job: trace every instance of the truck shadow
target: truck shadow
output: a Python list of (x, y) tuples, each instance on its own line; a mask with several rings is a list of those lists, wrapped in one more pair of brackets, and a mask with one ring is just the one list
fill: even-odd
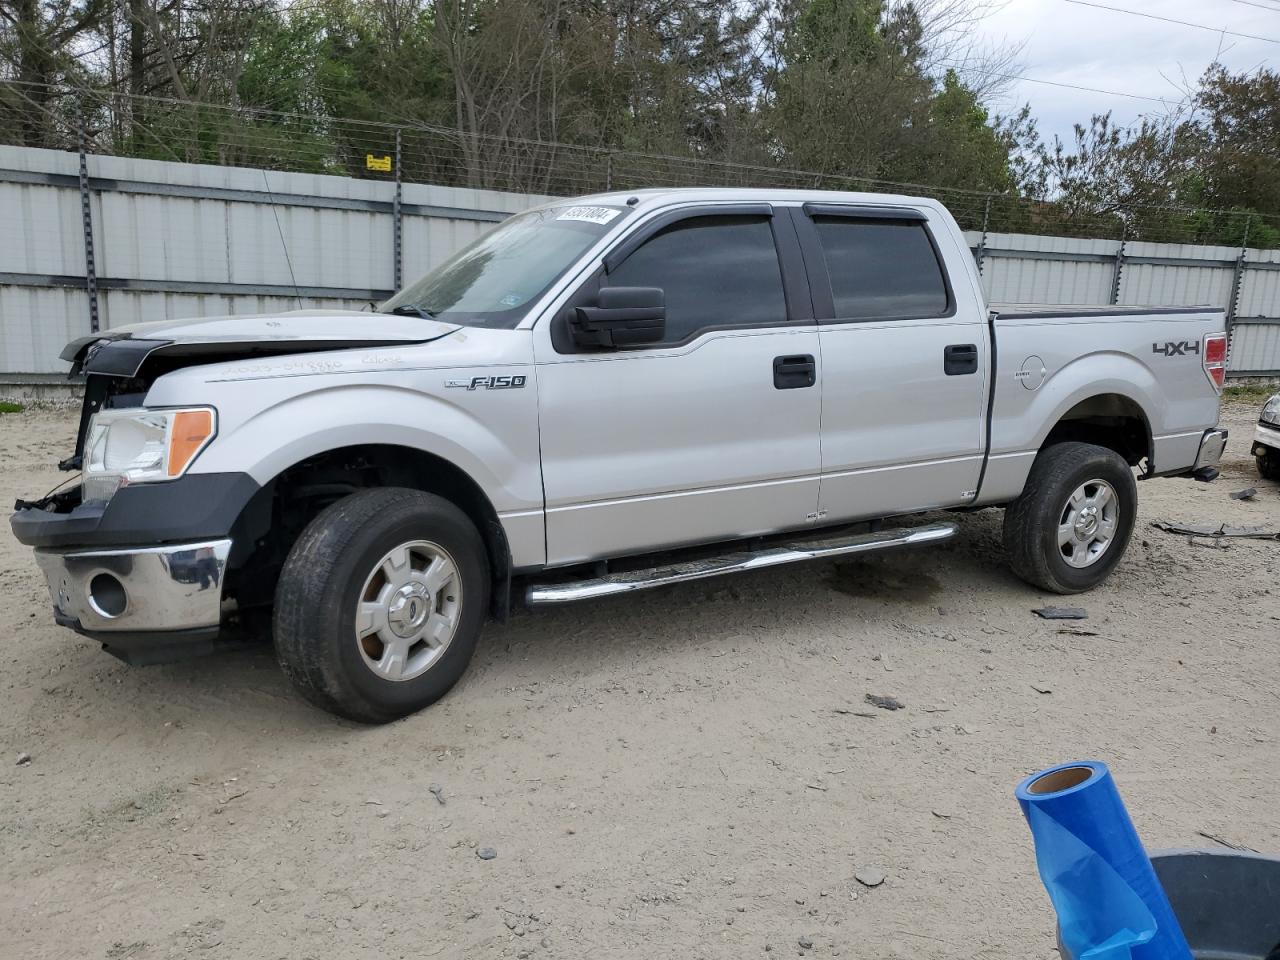
[[(960, 518), (961, 534), (955, 541), (928, 550), (896, 551), (853, 560), (806, 563), (673, 586), (625, 596), (532, 611), (518, 610), (507, 624), (490, 624), (482, 634), (472, 666), (446, 702), (478, 694), (498, 697), (530, 672), (548, 678), (566, 673), (605, 672), (633, 665), (640, 654), (676, 659), (699, 647), (804, 645), (806, 636), (847, 635), (852, 626), (912, 624), (941, 633), (975, 594), (1008, 590), (1015, 582), (1002, 565), (997, 522), (977, 514)], [(117, 695), (91, 699), (115, 723), (134, 711), (177, 718), (200, 716), (202, 726), (224, 722), (231, 728), (305, 732), (370, 729), (329, 716), (301, 699), (280, 670), (269, 641), (231, 643), (214, 655), (178, 663), (134, 669), (108, 660), (88, 642), (73, 655), (76, 672), (98, 680), (110, 676)]]

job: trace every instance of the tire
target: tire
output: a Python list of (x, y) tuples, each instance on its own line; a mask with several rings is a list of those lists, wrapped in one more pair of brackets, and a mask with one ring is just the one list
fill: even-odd
[(365, 723), (384, 723), (415, 712), (439, 699), (458, 681), (470, 661), (486, 617), (490, 582), (486, 550), (474, 525), (458, 507), (441, 497), (411, 489), (383, 488), (357, 492), (327, 507), (303, 530), (283, 566), (275, 595), (274, 632), (277, 656), (283, 670), (309, 702), (340, 716)]
[(1003, 540), (1013, 573), (1028, 583), (1054, 593), (1069, 594), (1087, 591), (1102, 582), (1119, 562), (1131, 536), (1136, 517), (1137, 485), (1131, 468), (1121, 456), (1108, 448), (1077, 442), (1065, 442), (1043, 449), (1035, 459), (1022, 495), (1005, 509)]
[(1267, 453), (1255, 456), (1259, 476), (1267, 480), (1280, 481), (1280, 451), (1270, 449)]

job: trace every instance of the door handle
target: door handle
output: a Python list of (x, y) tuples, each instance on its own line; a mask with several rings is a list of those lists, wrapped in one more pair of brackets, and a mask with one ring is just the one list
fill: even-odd
[(978, 350), (976, 344), (954, 344), (944, 347), (944, 373), (949, 376), (975, 374), (978, 368)]
[(774, 385), (776, 389), (790, 389), (812, 387), (816, 382), (816, 364), (813, 355), (792, 355), (775, 357), (773, 361), (773, 369)]

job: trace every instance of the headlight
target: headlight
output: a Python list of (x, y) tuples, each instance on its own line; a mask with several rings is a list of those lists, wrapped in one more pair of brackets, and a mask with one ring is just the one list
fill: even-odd
[(1262, 409), (1259, 419), (1262, 422), (1278, 426), (1280, 426), (1280, 393), (1269, 399)]
[(179, 477), (213, 437), (216, 429), (216, 412), (211, 407), (173, 410), (122, 409), (100, 412), (91, 418), (87, 432), (82, 466), (83, 500), (109, 500), (119, 487), (128, 484), (161, 481)]

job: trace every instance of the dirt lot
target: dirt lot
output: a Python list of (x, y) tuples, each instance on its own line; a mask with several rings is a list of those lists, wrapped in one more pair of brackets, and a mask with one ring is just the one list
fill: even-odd
[[(946, 548), (852, 563), (803, 566), (516, 618), (488, 631), (465, 680), (437, 707), (386, 728), (360, 728), (315, 711), (292, 694), (266, 648), (168, 667), (128, 668), (51, 622), (46, 590), (27, 551), (0, 530), (0, 942), (4, 956), (33, 958), (694, 957), (795, 956), (800, 938), (813, 939), (812, 957), (1052, 957), (1052, 918), (1011, 788), (1027, 772), (1055, 761), (1095, 756), (1111, 762), (1141, 834), (1152, 847), (1212, 845), (1201, 834), (1280, 853), (1275, 770), (1280, 751), (1280, 543), (1237, 541), (1220, 551), (1150, 528), (1154, 518), (1280, 525), (1280, 487), (1258, 480), (1245, 453), (1256, 403), (1228, 410), (1232, 438), (1223, 479), (1209, 486), (1174, 479), (1141, 485), (1141, 522), (1127, 559), (1105, 587), (1086, 597), (1087, 623), (1042, 623), (1029, 610), (1049, 599), (1015, 581), (1002, 565), (998, 512), (963, 517), (962, 537)], [(70, 448), (74, 419), (64, 412), (0, 416), (0, 502), (43, 492), (60, 478), (51, 465)], [(887, 713), (864, 703), (866, 693), (897, 696), (907, 708)], [(870, 890), (853, 879), (863, 867), (883, 871), (885, 883)], [(1258, 486), (1254, 503), (1230, 501), (1229, 490)]]

